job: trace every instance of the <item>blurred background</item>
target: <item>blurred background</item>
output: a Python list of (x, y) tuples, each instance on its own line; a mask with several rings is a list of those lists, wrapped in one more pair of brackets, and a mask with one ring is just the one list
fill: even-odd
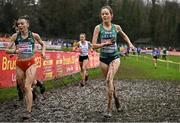
[[(113, 23), (120, 24), (125, 33), (127, 33), (131, 40), (136, 46), (145, 47), (165, 47), (170, 49), (179, 50), (180, 48), (180, 0), (51, 0), (0, 0), (0, 41), (8, 41), (7, 38), (15, 32), (13, 28), (13, 23), (19, 16), (26, 15), (30, 15), (31, 25), (31, 30), (40, 34), (44, 41), (50, 41), (49, 44), (62, 45), (67, 46), (71, 46), (74, 40), (78, 40), (80, 32), (85, 32), (87, 35), (87, 39), (91, 41), (92, 36), (95, 25), (101, 23), (100, 12), (101, 7), (105, 5), (109, 5), (113, 8), (114, 14)], [(118, 42), (121, 42), (121, 39), (118, 39)], [(67, 42), (64, 45), (63, 42)]]

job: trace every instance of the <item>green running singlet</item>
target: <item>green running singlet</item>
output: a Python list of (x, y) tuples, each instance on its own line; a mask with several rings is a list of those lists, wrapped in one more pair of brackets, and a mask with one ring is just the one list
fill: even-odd
[(17, 34), (17, 37), (15, 41), (15, 45), (17, 46), (20, 51), (19, 57), (22, 58), (28, 58), (34, 55), (35, 40), (33, 36), (31, 31), (28, 32), (28, 37), (25, 39), (22, 38), (20, 33)]
[(102, 24), (100, 24), (100, 35), (101, 43), (104, 43), (105, 42), (113, 39), (114, 41), (114, 43), (112, 45), (104, 46), (101, 48), (100, 55), (101, 58), (107, 58), (112, 57), (119, 56), (119, 52), (116, 41), (117, 39), (117, 33), (116, 28), (114, 24), (112, 24), (112, 26), (111, 30), (107, 31), (109, 30), (104, 29)]

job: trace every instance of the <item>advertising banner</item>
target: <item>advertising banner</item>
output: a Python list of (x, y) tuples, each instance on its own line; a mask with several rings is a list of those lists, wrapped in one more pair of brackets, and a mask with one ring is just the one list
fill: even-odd
[[(79, 62), (79, 53), (73, 52), (64, 52), (58, 51), (60, 52), (56, 52), (48, 51), (50, 52), (46, 52), (46, 59), (43, 59), (38, 51), (35, 55), (35, 59), (37, 67), (36, 75), (36, 79), (43, 80), (49, 80), (60, 77), (70, 75), (76, 73), (80, 71)], [(10, 55), (6, 54), (4, 50), (0, 50), (0, 88), (2, 88), (11, 87), (16, 85), (16, 55), (10, 57)], [(99, 64), (99, 54), (95, 52), (90, 52), (89, 59), (89, 63), (88, 67), (90, 68), (94, 68), (98, 66)]]

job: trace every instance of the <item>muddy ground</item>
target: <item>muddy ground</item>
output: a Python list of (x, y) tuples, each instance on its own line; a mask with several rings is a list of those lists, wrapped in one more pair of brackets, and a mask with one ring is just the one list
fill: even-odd
[(38, 100), (34, 101), (33, 109), (31, 114), (31, 118), (27, 119), (23, 117), (25, 107), (21, 105), (24, 104), (16, 99), (11, 101), (0, 103), (0, 121), (12, 121), (10, 122), (18, 121), (22, 121), (51, 122), (59, 121), (72, 122), (72, 121), (79, 122), (106, 122), (110, 122), (137, 121), (135, 122), (146, 121), (161, 121), (180, 122), (180, 85), (180, 81), (177, 85), (178, 82), (150, 80), (114, 80), (117, 88), (117, 93), (121, 103), (122, 108), (122, 112), (117, 112), (113, 101), (113, 116), (110, 118), (104, 118), (103, 114), (107, 107), (106, 100), (106, 89), (105, 85), (104, 80), (89, 80), (88, 84), (84, 87), (79, 87), (78, 83), (68, 85), (64, 87), (46, 92), (44, 95), (39, 95)]

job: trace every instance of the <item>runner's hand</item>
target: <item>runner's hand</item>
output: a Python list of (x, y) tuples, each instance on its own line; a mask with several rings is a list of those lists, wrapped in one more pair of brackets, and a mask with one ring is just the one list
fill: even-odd
[(9, 56), (10, 58), (14, 57), (14, 54), (10, 54)]
[(20, 50), (19, 49), (15, 50), (14, 54), (19, 54), (24, 50)]
[(117, 41), (116, 40), (115, 37), (111, 38), (112, 45), (113, 44)]
[(107, 42), (102, 43), (101, 42), (102, 46), (106, 46), (114, 44), (110, 41), (105, 41)]
[(129, 44), (129, 47), (134, 50), (135, 50), (135, 48), (133, 44)]
[(41, 57), (44, 59), (46, 59), (46, 57), (44, 53), (41, 53)]

